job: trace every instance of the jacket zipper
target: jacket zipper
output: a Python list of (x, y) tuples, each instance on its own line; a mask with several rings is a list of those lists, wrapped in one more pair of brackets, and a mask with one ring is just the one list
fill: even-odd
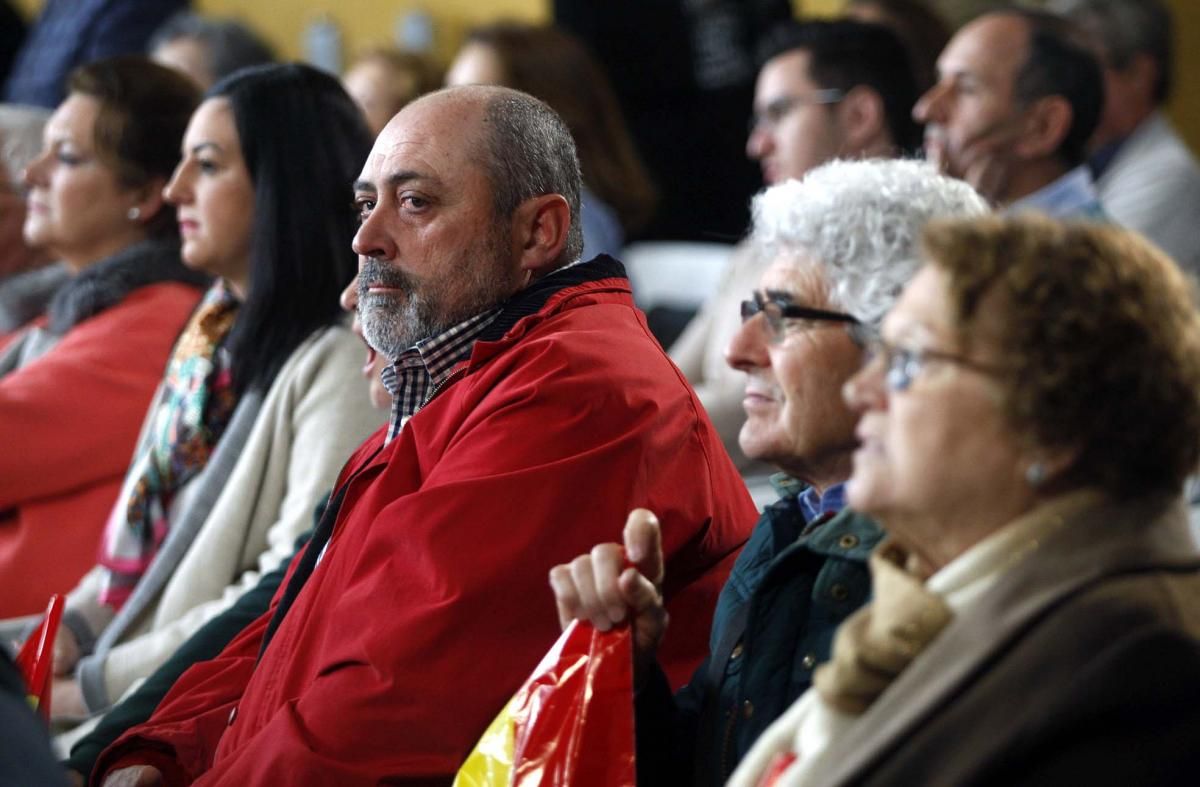
[(727, 781), (730, 775), (729, 760), (729, 751), (736, 724), (737, 706), (736, 702), (726, 713), (726, 721), (719, 761), (719, 778), (721, 782)]
[(466, 367), (462, 366), (455, 370), (432, 389), (414, 413), (418, 412), (422, 409), (442, 390), (466, 371)]

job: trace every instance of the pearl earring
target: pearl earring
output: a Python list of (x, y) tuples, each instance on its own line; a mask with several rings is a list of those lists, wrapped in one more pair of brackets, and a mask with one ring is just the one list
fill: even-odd
[(129, 208), (127, 213), (127, 217), (132, 221), (136, 221), (140, 219), (141, 213), (140, 208), (136, 206)]
[(1045, 465), (1041, 461), (1037, 461), (1028, 466), (1025, 472), (1025, 481), (1032, 487), (1036, 488), (1045, 482), (1047, 473)]

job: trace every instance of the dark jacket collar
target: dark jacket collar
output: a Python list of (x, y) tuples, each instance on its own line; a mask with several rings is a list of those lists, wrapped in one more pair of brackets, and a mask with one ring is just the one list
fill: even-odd
[(553, 272), (534, 282), (504, 303), (500, 314), (479, 337), (479, 341), (496, 341), (503, 337), (519, 320), (539, 312), (555, 294), (572, 287), (609, 278), (627, 278), (623, 264), (608, 255), (601, 255), (591, 260), (576, 264)]

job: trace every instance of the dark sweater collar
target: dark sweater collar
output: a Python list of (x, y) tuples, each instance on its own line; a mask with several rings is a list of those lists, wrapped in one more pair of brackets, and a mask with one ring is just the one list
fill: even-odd
[(72, 278), (56, 292), (47, 309), (49, 331), (58, 335), (64, 334), (76, 325), (114, 306), (135, 290), (148, 285), (165, 282), (177, 282), (200, 287), (206, 286), (209, 280), (207, 275), (187, 268), (181, 261), (179, 241), (148, 239), (129, 246), (106, 259), (90, 266)]
[(609, 278), (627, 278), (623, 264), (608, 255), (601, 255), (591, 260), (557, 270), (539, 279), (504, 303), (500, 313), (477, 339), (481, 341), (495, 341), (500, 339), (521, 319), (540, 311), (552, 296), (570, 287)]

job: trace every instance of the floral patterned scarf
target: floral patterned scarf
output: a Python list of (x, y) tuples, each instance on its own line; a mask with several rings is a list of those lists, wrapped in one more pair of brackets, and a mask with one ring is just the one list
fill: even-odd
[(170, 527), (169, 514), (174, 496), (185, 483), (203, 469), (229, 421), (237, 401), (232, 383), (229, 354), (223, 345), (233, 325), (240, 302), (220, 280), (209, 289), (181, 335), (169, 361), (160, 395), (153, 407), (145, 449), (135, 457), (105, 529), (98, 562), (108, 570), (100, 589), (100, 601), (118, 610), (123, 605), (154, 558)]

